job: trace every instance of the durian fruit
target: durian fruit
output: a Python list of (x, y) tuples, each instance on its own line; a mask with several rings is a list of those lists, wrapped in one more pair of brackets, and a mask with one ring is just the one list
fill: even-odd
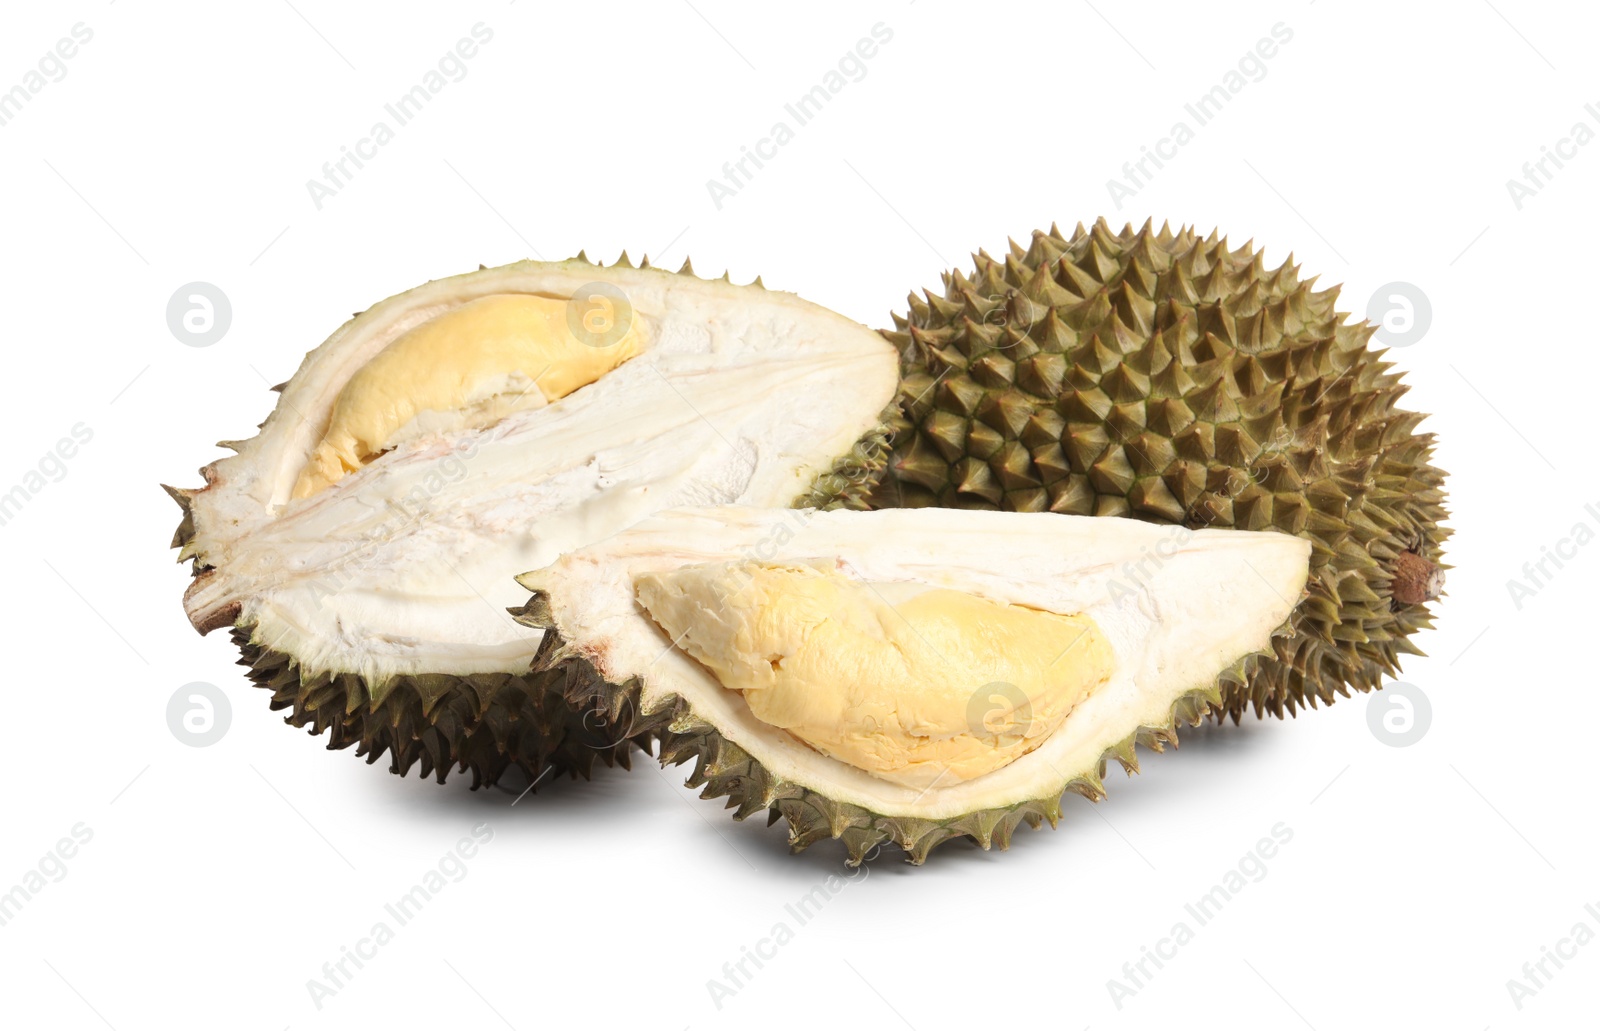
[(958, 836), (1005, 848), (1019, 824), (1057, 823), (1065, 790), (1100, 799), (1108, 759), (1136, 770), (1135, 745), (1161, 749), (1251, 671), (1304, 593), (1310, 543), (1284, 534), (1164, 527), (1131, 520), (935, 509), (864, 512), (717, 507), (669, 509), (517, 579), (534, 594), (517, 619), (548, 634), (533, 668), (564, 675), (570, 704), (631, 717), (638, 729), (659, 734), (662, 764), (695, 763), (689, 782), (707, 798), (726, 797), (738, 820), (759, 811), (787, 819), (794, 851), (826, 838), (841, 838), (852, 866), (892, 842), (919, 864), (937, 844)]
[(529, 673), (542, 636), (514, 622), (505, 610), (526, 598), (511, 576), (616, 531), (661, 508), (689, 503), (860, 505), (883, 463), (885, 415), (899, 378), (894, 350), (879, 334), (790, 294), (714, 280), (632, 264), (594, 265), (582, 257), (561, 263), (523, 262), (435, 281), (382, 301), (349, 321), (304, 360), (254, 439), (223, 443), (238, 453), (204, 467), (205, 488), (170, 491), (185, 511), (174, 545), (195, 564), (184, 607), (198, 631), (231, 627), (255, 682), (272, 691), (272, 707), (340, 749), (355, 743), (370, 763), (388, 752), (393, 773), (471, 770), (475, 787), (518, 767), (533, 782), (552, 770), (587, 775), (594, 760), (625, 765), (638, 733), (566, 701), (559, 673)]
[(946, 272), (942, 291), (913, 295), (889, 336), (903, 354), (903, 381), (889, 467), (872, 502), (877, 507), (945, 506), (1124, 517), (1183, 526), (1272, 530), (1303, 537), (1313, 548), (1308, 596), (1294, 614), (1294, 633), (1279, 638), (1245, 683), (1229, 686), (1215, 714), (1237, 720), (1246, 709), (1281, 716), (1378, 686), (1404, 652), (1421, 654), (1408, 638), (1431, 624), (1428, 604), (1443, 588), (1444, 474), (1430, 464), (1434, 436), (1416, 431), (1424, 416), (1396, 406), (1406, 389), (1369, 340), (1376, 328), (1336, 311), (1337, 288), (1318, 291), (1290, 259), (1271, 271), (1250, 243), (1231, 251), (1226, 240), (1150, 226), (1113, 232), (1103, 220), (1066, 238), (1054, 227), (997, 259), (980, 250), (972, 273)]

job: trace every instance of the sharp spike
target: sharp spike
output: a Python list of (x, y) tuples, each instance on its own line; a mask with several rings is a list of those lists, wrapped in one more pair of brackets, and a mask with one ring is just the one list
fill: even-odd
[(162, 488), (179, 506), (186, 513), (190, 510), (192, 498), (204, 488), (189, 489), (173, 487), (165, 484), (160, 484)]
[(548, 595), (542, 591), (535, 591), (526, 605), (506, 609), (519, 624), (536, 629), (553, 629), (556, 624)]

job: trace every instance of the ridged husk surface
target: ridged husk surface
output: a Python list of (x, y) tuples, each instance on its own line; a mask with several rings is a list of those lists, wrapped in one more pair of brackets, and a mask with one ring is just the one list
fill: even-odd
[(495, 784), (514, 767), (532, 784), (555, 772), (588, 778), (596, 762), (629, 768), (633, 745), (649, 747), (649, 737), (619, 735), (597, 710), (576, 708), (564, 697), (561, 673), (456, 676), (439, 674), (405, 678), (373, 707), (367, 684), (355, 674), (303, 676), (292, 657), (251, 643), (249, 630), (237, 627), (232, 634), (251, 682), (272, 692), (271, 709), (289, 710), (284, 720), (317, 736), (328, 731), (328, 749), (355, 748), (371, 764), (388, 754), (390, 772), (403, 776), (420, 764), (419, 774), (443, 782), (452, 771), (470, 771), (473, 788)]
[[(1247, 656), (1219, 675), (1214, 685), (1184, 694), (1174, 704), (1165, 724), (1142, 727), (1103, 752), (1096, 769), (1075, 776), (1052, 795), (1007, 806), (976, 810), (948, 820), (883, 815), (863, 806), (840, 801), (772, 773), (752, 755), (693, 712), (683, 697), (670, 695), (651, 711), (641, 711), (639, 682), (608, 683), (585, 658), (570, 653), (556, 630), (548, 630), (534, 664), (535, 676), (557, 675), (572, 710), (594, 713), (596, 721), (638, 738), (655, 738), (662, 767), (694, 762), (686, 786), (701, 788), (702, 799), (727, 798), (725, 806), (738, 821), (765, 810), (768, 825), (786, 819), (791, 852), (799, 852), (822, 840), (841, 840), (849, 867), (877, 857), (885, 844), (902, 848), (908, 862), (920, 866), (936, 846), (963, 837), (984, 849), (1009, 848), (1013, 832), (1022, 824), (1035, 829), (1047, 822), (1053, 829), (1062, 818), (1062, 797), (1074, 792), (1096, 803), (1105, 797), (1104, 779), (1109, 761), (1115, 760), (1130, 774), (1138, 771), (1136, 745), (1160, 752), (1178, 743), (1177, 726), (1198, 724), (1223, 699), (1225, 692), (1246, 682), (1264, 655)], [(531, 627), (547, 628), (550, 622), (547, 601), (537, 594), (526, 608), (511, 610), (518, 620)]]
[[(512, 768), (534, 783), (544, 782), (551, 774), (589, 777), (595, 763), (628, 768), (633, 748), (652, 749), (655, 738), (650, 728), (619, 725), (602, 709), (583, 701), (584, 691), (568, 691), (562, 671), (461, 676), (443, 672), (403, 678), (374, 704), (372, 687), (356, 674), (305, 673), (296, 658), (253, 638), (251, 626), (240, 624), (231, 629), (251, 682), (272, 692), (271, 709), (286, 710), (285, 722), (318, 735), (328, 733), (328, 749), (355, 748), (371, 764), (388, 754), (391, 772), (404, 776), (414, 768), (442, 783), (452, 771), (470, 771), (473, 789), (494, 784)], [(795, 505), (864, 508), (886, 464), (889, 410), (884, 428), (866, 435), (826, 473), (820, 475)], [(183, 511), (172, 545), (187, 559), (194, 528), (189, 499), (197, 491), (164, 487)], [(625, 252), (612, 267), (635, 268)], [(676, 275), (696, 276), (687, 259)], [(637, 268), (654, 268), (646, 256)], [(197, 558), (191, 574), (202, 572)], [(589, 261), (581, 252), (574, 261)]]
[(874, 507), (972, 507), (1126, 517), (1191, 526), (1279, 531), (1303, 536), (1314, 544), (1308, 593), (1292, 617), (1293, 635), (1277, 638), (1274, 655), (1257, 663), (1243, 682), (1227, 686), (1213, 714), (1238, 719), (1245, 710), (1281, 716), (1379, 686), (1403, 652), (1420, 653), (1408, 637), (1431, 624), (1427, 605), (1441, 584), (1445, 475), (1430, 464), (1434, 436), (1415, 430), (1425, 416), (1396, 407), (1406, 389), (1369, 340), (1376, 328), (1336, 311), (1337, 288), (1317, 291), (1290, 260), (1270, 271), (1250, 244), (1230, 251), (1225, 240), (1146, 226), (1115, 233), (1102, 220), (1067, 239), (1053, 227), (998, 259), (980, 251), (972, 273), (947, 272), (942, 293), (913, 294), (888, 336), (903, 353), (903, 381), (889, 470), (873, 499)]

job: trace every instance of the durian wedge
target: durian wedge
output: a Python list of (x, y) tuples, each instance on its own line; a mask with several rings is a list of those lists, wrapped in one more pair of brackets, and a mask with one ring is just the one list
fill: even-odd
[(764, 809), (788, 819), (794, 850), (828, 837), (843, 839), (852, 865), (890, 841), (919, 863), (936, 844), (959, 835), (1004, 848), (1019, 823), (1056, 822), (1066, 789), (1099, 799), (1108, 758), (1135, 769), (1134, 745), (1163, 748), (1179, 721), (1195, 722), (1264, 655), (1304, 592), (1311, 546), (1288, 534), (1165, 527), (1131, 520), (958, 510), (818, 511), (723, 506), (667, 510), (518, 578), (533, 594), (518, 620), (549, 632), (534, 668), (565, 672), (570, 703), (625, 715), (660, 736), (662, 764), (695, 761), (691, 782), (708, 798), (727, 796), (739, 819)]
[(204, 467), (205, 488), (170, 491), (185, 511), (174, 545), (195, 565), (184, 608), (200, 632), (230, 626), (257, 681), (294, 725), (330, 732), (330, 748), (357, 744), (370, 763), (388, 751), (393, 772), (471, 769), (475, 783), (492, 782), (513, 765), (535, 780), (552, 767), (586, 774), (593, 760), (627, 762), (628, 735), (565, 702), (557, 674), (528, 672), (542, 636), (516, 624), (505, 610), (526, 598), (509, 577), (629, 526), (663, 507), (695, 503), (857, 505), (882, 465), (882, 417), (898, 384), (895, 351), (879, 334), (789, 294), (645, 266), (592, 264), (581, 257), (561, 263), (523, 262), (432, 282), (375, 304), (309, 353), (254, 439), (225, 443), (238, 453)]

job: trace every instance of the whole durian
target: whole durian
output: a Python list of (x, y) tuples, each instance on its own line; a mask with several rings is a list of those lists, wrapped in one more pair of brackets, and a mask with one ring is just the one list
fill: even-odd
[(527, 599), (512, 576), (624, 528), (664, 507), (690, 503), (860, 505), (883, 462), (883, 413), (893, 400), (898, 374), (894, 350), (878, 333), (790, 294), (694, 276), (687, 262), (678, 274), (622, 260), (607, 268), (580, 256), (564, 263), (524, 262), (430, 282), (363, 311), (307, 355), (254, 439), (223, 443), (238, 453), (204, 467), (204, 488), (170, 491), (185, 512), (173, 545), (194, 568), (184, 607), (197, 630), (231, 629), (254, 679), (293, 725), (329, 733), (329, 748), (357, 747), (370, 763), (388, 752), (392, 773), (471, 771), (475, 787), (516, 768), (534, 783), (551, 771), (587, 775), (594, 760), (627, 765), (629, 750), (650, 736), (571, 702), (561, 671), (529, 671), (543, 636), (518, 625), (505, 610)]
[(999, 259), (979, 251), (973, 272), (950, 271), (941, 293), (912, 294), (888, 336), (902, 352), (903, 379), (889, 468), (872, 500), (876, 507), (948, 506), (1125, 517), (1187, 526), (1281, 531), (1312, 542), (1311, 577), (1291, 626), (1244, 683), (1228, 686), (1214, 713), (1237, 720), (1246, 709), (1280, 716), (1379, 686), (1403, 652), (1420, 653), (1408, 638), (1431, 624), (1428, 604), (1443, 587), (1444, 473), (1430, 464), (1434, 436), (1415, 430), (1425, 416), (1396, 407), (1406, 388), (1369, 341), (1375, 328), (1336, 311), (1337, 288), (1316, 291), (1291, 260), (1269, 271), (1250, 243), (1231, 251), (1226, 240), (1150, 226), (1113, 232), (1103, 220), (1066, 238), (1053, 226)]

